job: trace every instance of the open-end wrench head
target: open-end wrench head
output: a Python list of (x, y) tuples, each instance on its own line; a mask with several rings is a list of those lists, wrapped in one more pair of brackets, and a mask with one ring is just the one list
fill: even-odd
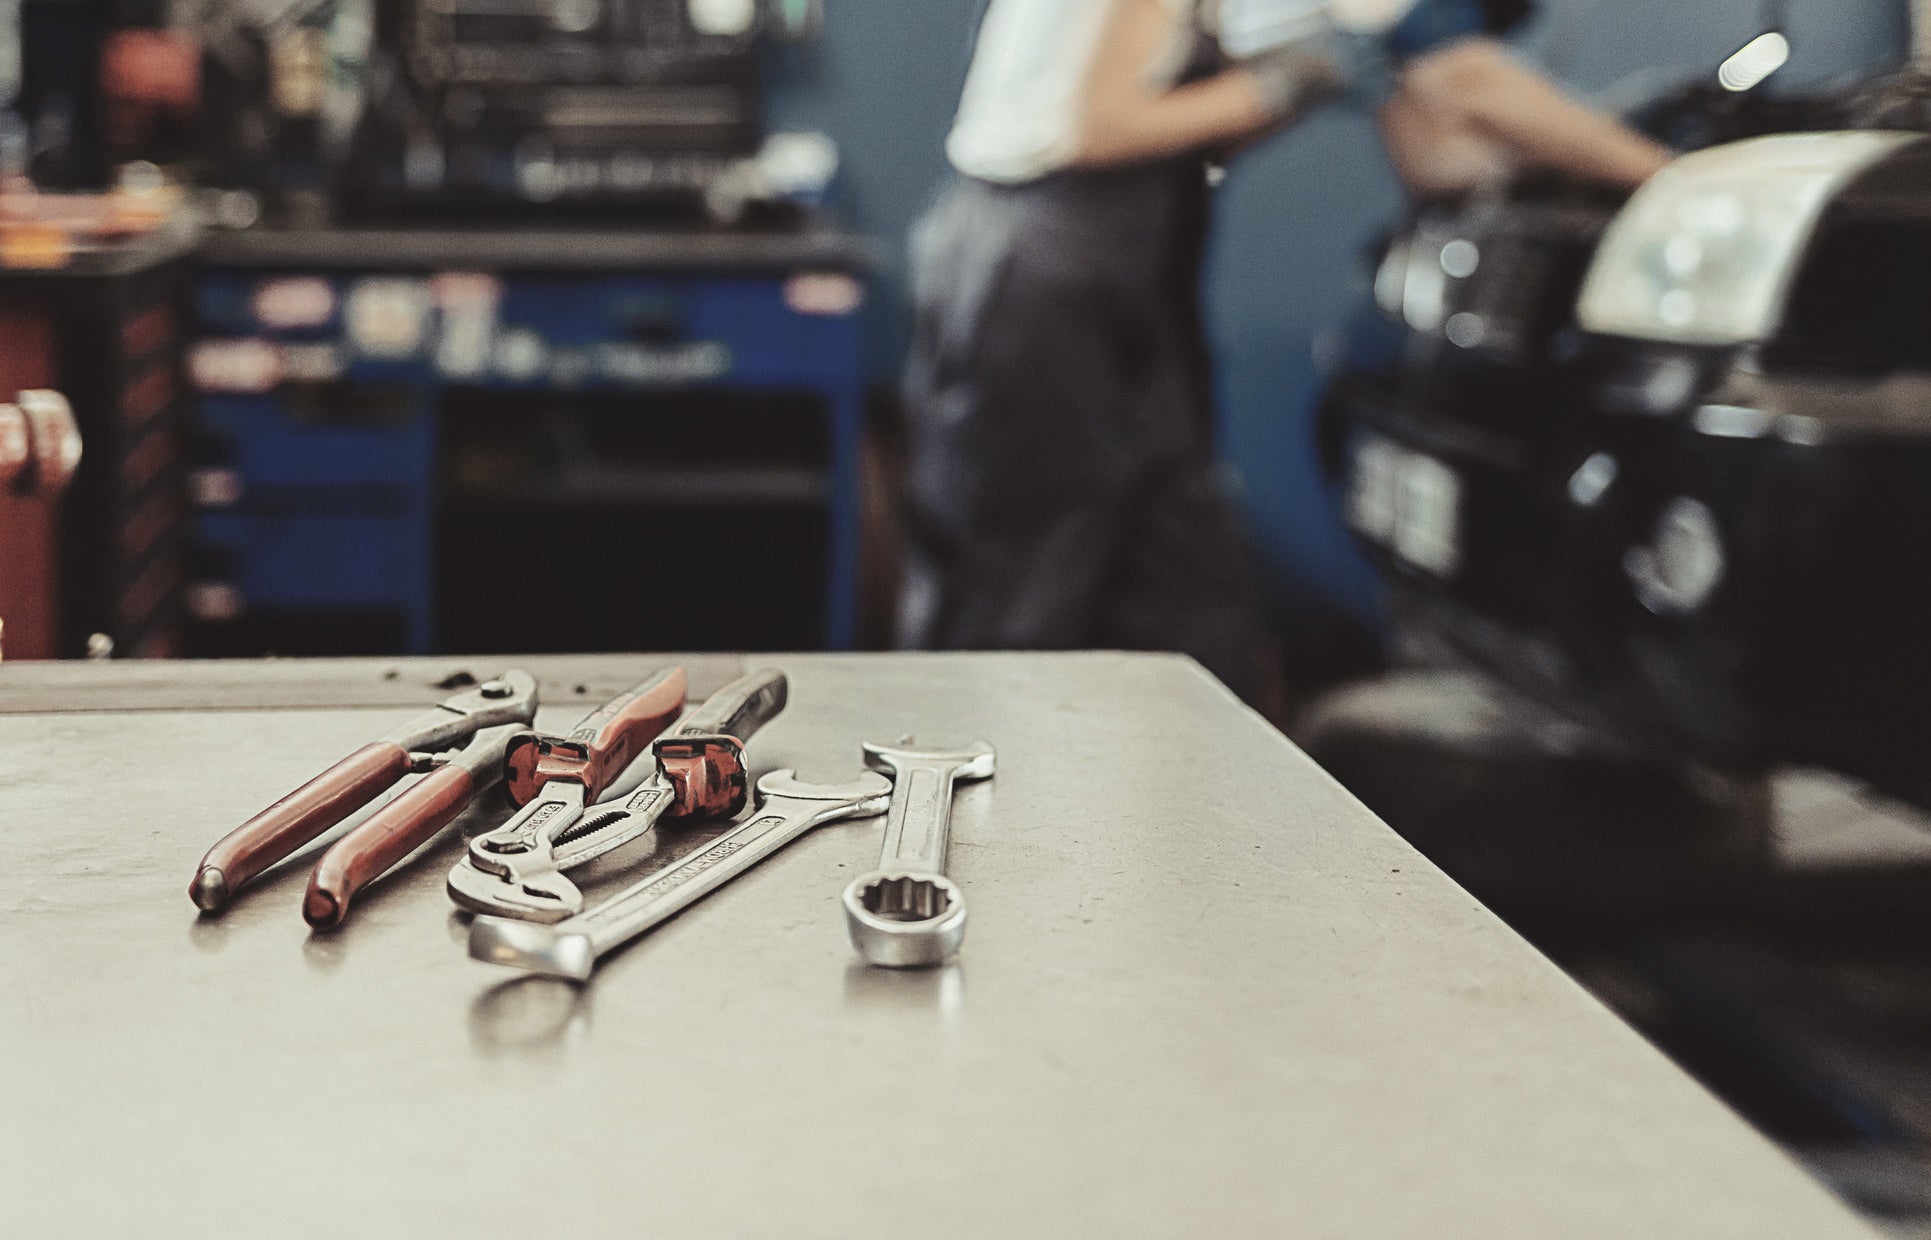
[(910, 766), (942, 764), (954, 767), (954, 778), (960, 782), (989, 778), (995, 773), (995, 751), (989, 743), (976, 742), (958, 750), (923, 750), (867, 743), (862, 746), (867, 767), (876, 771), (896, 773)]
[(892, 790), (891, 780), (873, 772), (865, 772), (857, 779), (839, 784), (817, 784), (798, 780), (795, 769), (782, 769), (767, 773), (756, 782), (761, 804), (773, 799), (846, 804), (872, 809), (866, 802), (877, 801), (875, 812), (882, 812)]
[(469, 953), (475, 959), (576, 981), (588, 980), (594, 968), (596, 956), (590, 937), (581, 933), (560, 931), (550, 926), (492, 916), (477, 917), (470, 927)]
[(580, 911), (583, 903), (582, 893), (566, 876), (554, 870), (522, 875), (512, 880), (476, 869), (465, 860), (451, 867), (446, 884), (449, 897), (459, 906), (477, 913), (539, 923), (552, 923), (564, 920)]
[(964, 936), (967, 910), (962, 891), (943, 875), (881, 869), (859, 877), (848, 886), (843, 895), (849, 936), (856, 951), (868, 965), (895, 968), (931, 967), (944, 964), (957, 954)]

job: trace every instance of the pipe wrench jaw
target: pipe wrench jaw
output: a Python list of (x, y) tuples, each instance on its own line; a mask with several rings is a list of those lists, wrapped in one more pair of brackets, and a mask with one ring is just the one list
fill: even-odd
[(665, 818), (733, 818), (744, 808), (750, 791), (742, 741), (725, 734), (708, 735), (683, 735), (659, 739), (653, 746), (654, 755), (675, 793)]
[(468, 845), (468, 862), (483, 872), (514, 879), (522, 872), (538, 873), (555, 868), (548, 858), (555, 839), (582, 817), (586, 795), (583, 785), (570, 781), (560, 781), (547, 785), (542, 796), (530, 802), (500, 826), (471, 838)]
[(500, 919), (546, 924), (564, 920), (581, 911), (583, 895), (570, 879), (555, 870), (509, 876), (488, 873), (468, 863), (460, 863), (450, 869), (446, 885), (447, 893), (455, 904), (470, 911)]
[(505, 790), (513, 805), (527, 805), (551, 781), (566, 780), (596, 789), (603, 788), (631, 762), (633, 756), (627, 738), (619, 737), (608, 749), (594, 750), (583, 742), (528, 733), (512, 742), (505, 757)]

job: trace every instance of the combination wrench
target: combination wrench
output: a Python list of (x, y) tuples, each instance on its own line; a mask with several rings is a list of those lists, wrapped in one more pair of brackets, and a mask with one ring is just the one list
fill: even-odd
[(470, 926), (469, 950), (473, 958), (574, 980), (588, 980), (600, 956), (648, 930), (749, 869), (817, 825), (883, 813), (893, 790), (890, 781), (870, 771), (848, 784), (829, 786), (799, 782), (793, 770), (778, 770), (757, 780), (760, 806), (753, 815), (674, 864), (629, 887), (602, 904), (560, 922), (548, 925), (515, 918), (480, 916)]
[(965, 930), (966, 908), (963, 893), (945, 874), (953, 791), (956, 783), (992, 777), (996, 757), (992, 746), (981, 741), (956, 752), (923, 751), (864, 744), (866, 766), (892, 775), (893, 788), (879, 869), (854, 880), (843, 893), (848, 931), (855, 950), (868, 964), (894, 968), (934, 966), (947, 962), (958, 950)]

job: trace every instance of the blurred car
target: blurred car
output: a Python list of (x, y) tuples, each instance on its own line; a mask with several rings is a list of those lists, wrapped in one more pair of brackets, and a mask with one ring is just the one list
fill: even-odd
[(1687, 91), (1653, 112), (1651, 128), (1711, 144), (1682, 158), (1629, 199), (1533, 179), (1460, 203), (1423, 209), (1391, 239), (1375, 279), (1375, 308), (1359, 325), (1319, 417), (1324, 454), (1349, 526), (1385, 572), (1404, 644), (1443, 650), (1649, 753), (1733, 768), (1797, 762), (1838, 769), (1921, 805), (1931, 805), (1931, 564), (1931, 112), (1924, 80), (1904, 76), (1827, 99), (1742, 102), (1720, 89)]

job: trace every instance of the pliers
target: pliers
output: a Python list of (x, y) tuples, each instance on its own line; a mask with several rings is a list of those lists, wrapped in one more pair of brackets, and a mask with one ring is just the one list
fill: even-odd
[(599, 806), (591, 803), (615, 781), (620, 765), (596, 759), (596, 745), (578, 742), (597, 716), (562, 742), (529, 737), (512, 749), (508, 759), (510, 793), (524, 808), (501, 827), (471, 839), (468, 855), (451, 869), (446, 886), (454, 903), (476, 912), (543, 922), (559, 921), (582, 910), (582, 893), (562, 873), (649, 832), (660, 818), (730, 818), (741, 812), (750, 794), (743, 747), (750, 736), (784, 709), (789, 685), (782, 672), (768, 669), (743, 676), (718, 692), (652, 745), (650, 774), (629, 793)]
[[(458, 787), (491, 769), (515, 735), (527, 732), (537, 709), (537, 685), (529, 674), (515, 670), (444, 700), (431, 711), (352, 754), (224, 836), (203, 857), (188, 891), (195, 904), (207, 912), (225, 908), (243, 884), (355, 812), (407, 773), (433, 772), (337, 844), (325, 860), (342, 879), (323, 886), (335, 910), (305, 903), (305, 913), (315, 925), (339, 922), (350, 894), (459, 813), (470, 789)], [(453, 761), (442, 755), (465, 741), (471, 747)]]

